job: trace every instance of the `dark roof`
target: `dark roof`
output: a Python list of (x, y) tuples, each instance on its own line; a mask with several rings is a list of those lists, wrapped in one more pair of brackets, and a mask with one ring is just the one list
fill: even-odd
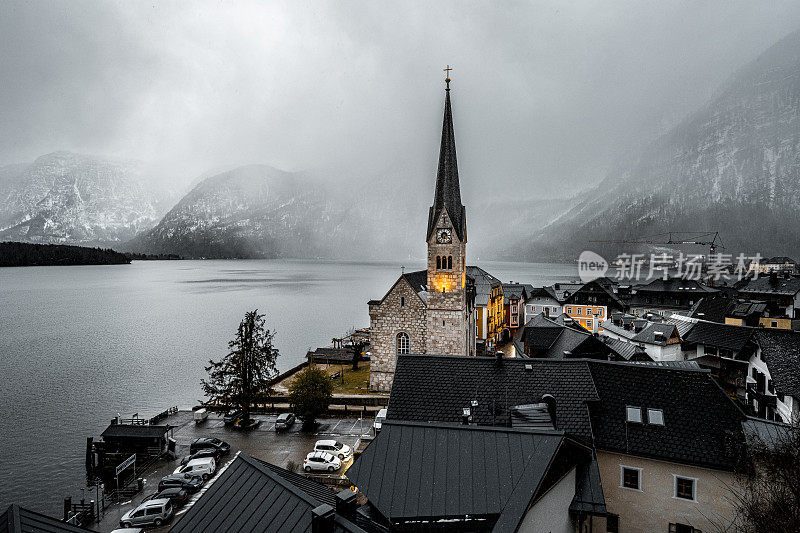
[(677, 335), (677, 329), (675, 325), (662, 323), (649, 323), (644, 328), (632, 338), (632, 342), (639, 342), (664, 346), (668, 343), (667, 342), (673, 335)]
[(768, 275), (764, 276), (762, 275), (755, 279), (750, 279), (747, 284), (739, 288), (740, 293), (762, 294), (793, 295), (800, 292), (800, 277), (793, 276), (788, 278)]
[(756, 342), (761, 347), (761, 355), (765, 362), (776, 390), (780, 393), (800, 398), (800, 333), (786, 330), (759, 328), (754, 333)]
[(491, 288), (501, 284), (500, 280), (479, 267), (475, 266), (467, 266), (466, 271), (466, 276), (474, 281), (475, 293), (475, 305), (484, 307), (488, 305), (491, 294)]
[(405, 273), (401, 276), (406, 279), (415, 291), (415, 292), (419, 293), (427, 290), (427, 270), (422, 270)]
[(548, 297), (553, 299), (557, 301), (560, 301), (556, 292), (553, 286), (548, 286), (544, 287), (538, 287), (532, 288), (528, 290), (528, 299), (536, 297)]
[(555, 283), (552, 287), (556, 299), (560, 302), (564, 302), (576, 291), (583, 287), (584, 283)]
[(582, 465), (577, 469), (576, 476), (576, 492), (573, 500), (570, 506), (570, 511), (597, 514), (604, 514), (607, 512), (599, 469), (596, 457), (593, 452), (592, 460)]
[(608, 345), (611, 350), (623, 359), (627, 361), (636, 360), (651, 360), (650, 356), (641, 348), (638, 345), (618, 339), (606, 336), (600, 336), (601, 340)]
[[(589, 409), (597, 448), (612, 451), (722, 469), (732, 469), (735, 461), (734, 448), (729, 440), (740, 428), (745, 416), (713, 379), (708, 371), (649, 364), (602, 362), (588, 362), (600, 401), (590, 403)], [(626, 405), (663, 410), (664, 426), (649, 424), (646, 411), (642, 416), (644, 423), (627, 423), (626, 418)]]
[(2, 513), (0, 513), (0, 533), (85, 533), (90, 530), (67, 524), (57, 519), (46, 516), (23, 508), (17, 505), (11, 505)]
[(561, 359), (567, 357), (597, 356), (605, 358), (610, 350), (606, 343), (601, 342), (583, 327), (574, 323), (570, 318), (572, 324), (568, 325), (561, 321), (550, 319), (538, 314), (529, 320), (517, 333), (514, 339), (514, 347), (519, 357), (528, 357)]
[[(461, 423), (463, 408), (470, 407), (473, 420), (480, 425), (506, 425), (509, 421), (509, 410), (513, 406), (540, 402), (544, 394), (550, 394), (556, 399), (557, 428), (579, 438), (591, 440), (591, 432), (585, 402), (597, 398), (586, 362), (581, 360), (504, 359), (500, 366), (494, 357), (481, 357), (426, 355), (400, 355), (398, 359), (388, 407), (387, 420), (456, 422)], [(472, 406), (473, 399), (478, 406)]]
[(103, 438), (110, 437), (145, 438), (157, 438), (164, 437), (167, 432), (172, 428), (168, 425), (144, 425), (114, 424), (110, 424), (107, 428), (101, 435)]
[(612, 304), (624, 310), (627, 306), (618, 295), (615, 291), (617, 285), (615, 281), (605, 277), (596, 279), (585, 284), (578, 289), (569, 296), (565, 298), (565, 302), (570, 303), (576, 300), (576, 295), (587, 293), (598, 293), (605, 294)]
[[(299, 481), (288, 473), (277, 474), (275, 468), (240, 452), (207, 490), (172, 527), (171, 532), (175, 533), (200, 531), (221, 533), (230, 531), (251, 532), (291, 532), (312, 530), (312, 510), (324, 503), (317, 496), (327, 497), (322, 489), (310, 489), (309, 480)], [(337, 514), (335, 532), (359, 532), (363, 530)]]
[(705, 321), (698, 321), (686, 335), (683, 340), (689, 345), (698, 344), (707, 345), (730, 350), (737, 353), (743, 350), (751, 340), (754, 328), (743, 326), (737, 326)]
[(533, 498), (564, 438), (562, 434), (534, 432), (517, 429), (386, 421), (380, 432), (347, 472), (348, 477), (383, 515), (393, 521), (488, 516), (497, 519), (505, 509), (522, 510), (518, 516), (508, 518), (511, 524), (519, 520)]
[(791, 264), (795, 264), (795, 262), (792, 258), (785, 256), (778, 256), (765, 260), (761, 261), (761, 264), (783, 264), (787, 263)]
[(637, 293), (644, 292), (657, 292), (680, 293), (699, 294), (718, 293), (718, 289), (710, 287), (695, 280), (679, 278), (670, 278), (666, 280), (658, 278), (646, 284), (634, 287)]
[(258, 459), (252, 458), (264, 466), (305, 493), (323, 504), (335, 506), (336, 492), (329, 487), (316, 482), (302, 475)]
[(502, 283), (503, 294), (504, 298), (504, 305), (509, 304), (511, 299), (522, 300), (524, 299), (527, 288), (525, 284), (511, 283)]
[(430, 240), (440, 216), (442, 210), (446, 209), (458, 237), (462, 242), (466, 242), (466, 216), (465, 209), (461, 202), (455, 142), (449, 89), (447, 89), (446, 94), (439, 162), (435, 192), (434, 203), (430, 209), (429, 216), (427, 236), (426, 240)]
[(760, 317), (763, 314), (767, 307), (766, 302), (754, 301), (738, 301), (728, 311), (729, 316), (740, 318), (746, 318), (752, 316)]
[(699, 299), (690, 310), (689, 316), (693, 318), (697, 318), (710, 321), (724, 323), (729, 310), (734, 302), (723, 293), (716, 294), (710, 294)]

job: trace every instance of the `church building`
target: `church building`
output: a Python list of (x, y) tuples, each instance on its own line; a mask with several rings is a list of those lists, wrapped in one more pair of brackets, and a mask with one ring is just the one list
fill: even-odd
[(475, 332), (474, 291), (467, 275), (466, 258), (467, 230), (466, 211), (461, 201), (448, 76), (439, 162), (433, 204), (430, 208), (426, 234), (427, 250), (427, 269), (402, 274), (383, 298), (369, 301), (371, 358), (370, 389), (376, 391), (390, 391), (392, 385), (397, 354), (410, 354), (475, 355)]

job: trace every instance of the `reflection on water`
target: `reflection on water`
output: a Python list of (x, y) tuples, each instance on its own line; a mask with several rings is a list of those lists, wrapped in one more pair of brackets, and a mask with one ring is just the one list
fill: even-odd
[[(251, 261), (158, 261), (112, 266), (0, 268), (0, 451), (0, 509), (13, 502), (54, 515), (60, 514), (61, 497), (81, 495), (85, 437), (98, 435), (116, 413), (151, 415), (171, 406), (192, 407), (201, 397), (200, 382), (208, 359), (222, 357), (244, 311), (257, 308), (266, 315), (268, 326), (277, 332), (275, 340), (281, 354), (277, 367), (283, 371), (302, 361), (308, 349), (323, 346), (352, 327), (368, 326), (367, 300), (382, 297), (400, 273), (400, 263), (353, 263), (255, 260)], [(481, 263), (484, 268), (501, 279), (540, 284), (571, 280), (577, 275), (575, 266), (503, 263)], [(424, 266), (406, 264), (407, 270)]]

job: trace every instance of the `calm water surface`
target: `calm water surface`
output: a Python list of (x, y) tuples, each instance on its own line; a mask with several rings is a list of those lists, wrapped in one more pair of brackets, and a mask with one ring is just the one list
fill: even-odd
[[(83, 463), (86, 436), (97, 436), (117, 413), (127, 416), (137, 412), (147, 417), (171, 406), (190, 407), (201, 399), (200, 379), (205, 377), (204, 364), (227, 353), (227, 345), (245, 311), (257, 308), (266, 315), (268, 326), (277, 331), (275, 340), (281, 354), (277, 366), (283, 371), (301, 362), (309, 348), (323, 346), (352, 327), (368, 326), (367, 300), (381, 297), (401, 272), (399, 263), (358, 263), (242, 260), (238, 261), (154, 261), (115, 266), (0, 268), (0, 509), (13, 502), (44, 513), (59, 515), (63, 496), (79, 497), (85, 479)], [(563, 265), (482, 262), (480, 266), (504, 281), (512, 280), (540, 285), (577, 278), (576, 266)], [(424, 264), (405, 264), (408, 269), (424, 268)]]

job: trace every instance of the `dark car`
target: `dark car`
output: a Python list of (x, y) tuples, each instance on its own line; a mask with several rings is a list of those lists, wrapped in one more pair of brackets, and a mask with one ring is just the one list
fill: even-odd
[(188, 474), (182, 474), (181, 473), (164, 476), (159, 483), (158, 490), (162, 491), (166, 489), (175, 487), (184, 489), (192, 493), (199, 491), (203, 484), (203, 479), (199, 476)]
[(143, 499), (142, 503), (150, 500), (166, 498), (170, 500), (173, 506), (180, 506), (185, 504), (188, 500), (188, 493), (186, 489), (177, 486), (166, 488), (156, 493), (151, 494)]
[(222, 454), (221, 450), (217, 448), (205, 448), (198, 451), (192, 454), (186, 456), (182, 458), (181, 462), (181, 466), (185, 466), (190, 461), (194, 459), (203, 458), (214, 458), (216, 462), (218, 462)]
[(217, 438), (198, 438), (190, 444), (190, 454), (193, 454), (201, 450), (210, 449), (218, 450), (221, 455), (227, 455), (230, 451), (230, 446), (228, 443)]
[(294, 424), (296, 419), (294, 413), (281, 413), (277, 418), (275, 425), (275, 430), (277, 431), (284, 430), (290, 428)]
[(224, 415), (223, 419), (225, 426), (230, 426), (234, 424), (240, 418), (244, 416), (244, 411), (240, 410), (233, 410)]

